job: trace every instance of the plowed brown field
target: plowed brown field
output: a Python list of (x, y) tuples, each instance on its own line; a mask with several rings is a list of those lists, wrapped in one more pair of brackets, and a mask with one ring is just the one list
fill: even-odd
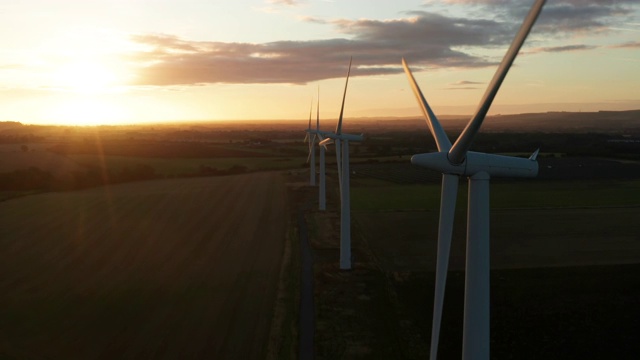
[(0, 203), (0, 358), (41, 359), (263, 359), (269, 334), (287, 225), (285, 185), (278, 173), (255, 173), (237, 176), (142, 182), (75, 192), (40, 194)]

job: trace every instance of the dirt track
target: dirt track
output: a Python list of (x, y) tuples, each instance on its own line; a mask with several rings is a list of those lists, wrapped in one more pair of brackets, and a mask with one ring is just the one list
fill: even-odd
[(0, 357), (63, 359), (167, 358), (196, 359), (255, 359), (264, 357), (270, 326), (287, 224), (285, 190), (281, 176), (272, 172), (239, 176), (146, 182), (67, 193), (52, 193), (0, 202)]

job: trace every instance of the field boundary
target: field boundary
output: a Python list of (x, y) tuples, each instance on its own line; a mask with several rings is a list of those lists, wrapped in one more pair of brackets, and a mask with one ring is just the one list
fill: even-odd
[(297, 230), (291, 218), (296, 215), (291, 212), (290, 205), (288, 207), (290, 216), (287, 222), (287, 232), (286, 232), (281, 266), (279, 275), (278, 286), (272, 320), (269, 335), (265, 360), (288, 359), (296, 359), (295, 353), (298, 343), (298, 331), (297, 327), (299, 295), (300, 271), (300, 262), (298, 258), (293, 256), (294, 253), (299, 253), (297, 243), (298, 238), (297, 234)]

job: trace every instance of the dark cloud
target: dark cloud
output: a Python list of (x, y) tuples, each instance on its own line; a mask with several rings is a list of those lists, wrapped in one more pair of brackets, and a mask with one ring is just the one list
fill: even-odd
[[(344, 76), (349, 57), (354, 56), (353, 76), (401, 73), (400, 60), (404, 56), (415, 70), (438, 68), (469, 68), (495, 65), (496, 60), (476, 55), (475, 48), (507, 47), (532, 2), (519, 0), (447, 0), (451, 3), (477, 4), (485, 13), (498, 14), (492, 18), (474, 19), (453, 17), (425, 11), (407, 13), (408, 18), (393, 20), (351, 20), (345, 19), (329, 21), (310, 17), (301, 18), (302, 21), (331, 25), (344, 34), (344, 38), (304, 41), (280, 41), (258, 44), (250, 43), (196, 42), (160, 34), (133, 36), (133, 41), (146, 46), (147, 50), (132, 54), (132, 60), (140, 65), (136, 84), (149, 85), (189, 85), (209, 83), (285, 83), (302, 84), (313, 81)], [(533, 30), (534, 34), (544, 34), (546, 39), (584, 32), (604, 31), (608, 25), (629, 15), (638, 0), (557, 0), (546, 5), (540, 20)], [(558, 47), (538, 48), (529, 52), (552, 52), (586, 50), (593, 48), (587, 45), (571, 45)], [(277, 1), (294, 6), (299, 1)]]
[[(536, 32), (559, 34), (563, 33), (598, 32), (607, 31), (611, 25), (617, 24), (631, 16), (638, 5), (638, 0), (556, 0), (547, 2), (535, 27)], [(516, 21), (523, 18), (529, 10), (534, 1), (510, 0), (442, 0), (447, 3), (478, 5), (484, 7), (488, 12), (501, 14), (506, 21)]]
[(362, 20), (339, 20), (332, 22), (347, 38), (309, 41), (283, 41), (258, 44), (247, 43), (191, 42), (167, 35), (139, 35), (132, 38), (137, 43), (148, 46), (149, 50), (135, 54), (132, 59), (144, 65), (140, 69), (136, 83), (146, 85), (170, 85), (208, 83), (301, 83), (344, 76), (346, 64), (350, 56), (354, 56), (353, 76), (390, 74), (401, 72), (400, 59), (404, 57), (417, 67), (421, 65), (432, 68), (447, 67), (480, 67), (495, 64), (487, 59), (469, 54), (454, 48), (508, 44), (511, 34), (495, 21), (451, 18), (425, 12), (417, 12), (409, 19), (386, 21)]

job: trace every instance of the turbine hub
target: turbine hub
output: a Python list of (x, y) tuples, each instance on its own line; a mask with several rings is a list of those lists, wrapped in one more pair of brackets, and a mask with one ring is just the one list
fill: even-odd
[(453, 164), (449, 161), (447, 152), (439, 152), (419, 154), (412, 156), (411, 161), (412, 164), (440, 172), (444, 174), (453, 174), (463, 176), (472, 176), (480, 172), (485, 172), (492, 177), (535, 177), (538, 172), (538, 165), (537, 161), (530, 159), (468, 151), (462, 164)]

